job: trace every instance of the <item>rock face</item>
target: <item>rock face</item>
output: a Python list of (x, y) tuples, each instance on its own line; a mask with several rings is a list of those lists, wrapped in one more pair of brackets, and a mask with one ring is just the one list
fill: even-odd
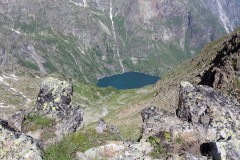
[[(143, 123), (143, 137), (151, 137), (148, 139), (155, 148), (164, 148), (170, 152), (174, 156), (182, 154), (186, 157), (190, 155), (198, 155), (211, 156), (216, 159), (239, 159), (240, 155), (239, 151), (240, 141), (239, 137), (240, 131), (239, 125), (240, 121), (239, 115), (240, 113), (240, 107), (238, 103), (235, 103), (221, 95), (211, 87), (199, 85), (193, 85), (188, 82), (182, 82), (181, 85), (179, 97), (179, 105), (176, 113), (178, 118), (173, 114), (154, 108), (155, 107), (142, 110)], [(163, 159), (168, 157), (162, 157)]]
[(9, 126), (6, 121), (4, 121), (0, 119), (0, 159), (7, 160), (14, 160), (18, 159), (25, 160), (42, 160), (42, 151), (39, 146), (37, 142), (31, 137), (28, 136), (24, 134), (19, 134), (14, 131), (14, 129)]
[(57, 119), (56, 121), (58, 122), (56, 126), (57, 129), (56, 134), (59, 135), (63, 135), (74, 132), (80, 127), (83, 121), (83, 116), (84, 112), (82, 108), (79, 106), (75, 106), (71, 105), (71, 102), (73, 93), (73, 89), (72, 84), (66, 81), (62, 81), (55, 78), (50, 77), (43, 81), (40, 89), (35, 107), (38, 113), (39, 112), (51, 117), (53, 117)]
[[(177, 114), (180, 119), (184, 121), (187, 121), (192, 124), (198, 126), (203, 127), (207, 134), (204, 135), (207, 137), (202, 137), (207, 142), (211, 142), (209, 145), (211, 152), (214, 156), (218, 156), (222, 159), (229, 159), (230, 157), (234, 157), (239, 160), (240, 156), (239, 149), (240, 141), (239, 136), (240, 130), (239, 126), (240, 122), (239, 113), (240, 115), (240, 105), (233, 102), (217, 93), (213, 88), (206, 86), (194, 86), (189, 83), (185, 83), (181, 87), (180, 94), (180, 98), (179, 107), (177, 111)], [(221, 155), (217, 155), (218, 152)]]
[(233, 89), (232, 88), (233, 82), (237, 81), (239, 76), (240, 76), (239, 72), (240, 52), (240, 34), (238, 32), (231, 37), (230, 36), (230, 40), (226, 41), (222, 50), (218, 51), (218, 54), (212, 63), (212, 67), (204, 73), (201, 84), (207, 85), (219, 90)]
[(184, 121), (187, 121), (194, 124), (200, 125), (206, 128), (212, 128), (216, 131), (216, 135), (215, 139), (227, 139), (233, 136), (232, 132), (239, 129), (238, 126), (239, 120), (240, 108), (239, 104), (234, 103), (222, 96), (218, 93), (212, 88), (207, 86), (194, 86), (190, 84), (182, 86), (180, 93), (180, 101), (178, 111), (177, 109), (177, 114), (180, 119)]

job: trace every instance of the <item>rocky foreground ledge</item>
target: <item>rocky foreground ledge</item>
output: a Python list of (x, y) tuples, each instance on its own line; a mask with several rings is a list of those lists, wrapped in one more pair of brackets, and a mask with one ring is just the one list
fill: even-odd
[(16, 131), (10, 126), (9, 127), (8, 122), (5, 121), (0, 119), (0, 159), (7, 160), (15, 160), (19, 159), (30, 160), (42, 160), (42, 150), (40, 147), (40, 143), (32, 138), (32, 137), (25, 135), (27, 134), (20, 133)]
[(142, 160), (160, 159), (183, 160), (205, 160), (210, 159), (223, 160), (234, 159), (232, 160), (240, 159), (240, 152), (239, 122), (240, 106), (228, 99), (222, 96), (211, 87), (200, 85), (193, 85), (188, 82), (182, 82), (181, 84), (179, 97), (180, 99), (178, 108), (175, 114), (153, 107), (145, 109), (141, 113), (143, 120), (143, 132), (140, 142), (110, 142), (106, 145), (90, 149), (83, 153), (77, 153), (77, 159), (81, 160), (106, 159), (117, 160), (122, 159), (133, 160), (137, 159)]
[[(8, 160), (12, 159), (14, 160), (18, 159), (31, 160), (39, 160), (43, 159), (43, 148), (50, 143), (54, 143), (62, 139), (66, 135), (74, 132), (80, 128), (82, 124), (83, 118), (83, 109), (78, 106), (73, 106), (71, 103), (73, 93), (72, 84), (66, 81), (61, 81), (57, 79), (53, 78), (47, 78), (42, 84), (38, 95), (34, 111), (20, 111), (11, 117), (6, 121), (0, 119), (0, 159)], [(48, 125), (51, 129), (40, 128), (36, 125), (29, 122), (28, 123), (28, 119), (36, 119), (37, 123), (43, 123), (44, 125)], [(49, 142), (39, 142), (43, 140), (42, 135), (50, 133), (51, 132), (53, 139)]]
[(165, 150), (165, 153), (171, 153), (171, 155), (162, 154), (162, 159), (171, 157), (173, 159), (205, 159), (210, 158), (214, 159), (227, 160), (231, 159), (233, 160), (240, 159), (240, 119), (239, 117), (240, 113), (240, 106), (237, 104), (219, 94), (211, 87), (199, 85), (193, 85), (188, 82), (182, 82), (181, 85), (179, 97), (179, 105), (175, 115), (153, 107), (142, 111), (143, 123), (143, 134), (145, 138), (152, 138), (152, 143), (155, 147), (155, 151), (159, 153), (161, 150)]
[[(181, 159), (192, 160), (197, 160), (218, 159), (225, 160), (234, 159), (232, 160), (240, 159), (240, 105), (221, 95), (211, 87), (200, 85), (193, 85), (188, 82), (182, 82), (180, 86), (179, 103), (175, 114), (169, 112), (155, 107), (144, 109), (141, 114), (143, 121), (142, 136), (139, 142), (128, 142), (124, 141), (108, 142), (105, 145), (90, 149), (84, 152), (76, 152), (75, 158), (81, 160), (87, 160), (104, 159), (117, 160), (122, 159), (133, 160), (137, 159), (141, 160), (162, 159), (183, 160)], [(0, 120), (0, 159), (9, 160), (9, 159), (40, 160), (44, 158), (42, 153), (45, 145), (49, 143), (43, 140), (41, 136), (35, 136), (45, 132), (53, 132), (56, 142), (68, 134), (78, 131), (81, 127), (83, 119), (83, 108), (76, 106), (72, 106), (71, 101), (73, 93), (72, 85), (68, 82), (59, 80), (52, 78), (48, 78), (42, 83), (40, 91), (38, 95), (35, 111), (28, 113), (20, 111), (11, 117), (8, 121)], [(27, 117), (32, 114), (51, 119), (55, 122), (51, 124), (51, 130), (47, 130), (40, 128), (33, 132), (26, 131)], [(107, 125), (102, 119), (96, 127), (96, 131), (100, 134), (106, 130), (120, 134), (117, 128)]]

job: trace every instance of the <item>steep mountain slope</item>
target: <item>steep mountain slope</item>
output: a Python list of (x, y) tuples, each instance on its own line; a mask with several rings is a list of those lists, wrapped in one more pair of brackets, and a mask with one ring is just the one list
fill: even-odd
[(41, 0), (37, 1), (23, 0), (19, 1), (11, 0), (0, 0), (0, 7), (1, 20), (0, 27), (0, 62), (2, 70), (18, 70), (19, 66), (44, 73), (55, 72), (59, 72), (69, 77), (76, 77), (86, 81), (95, 82), (99, 77), (132, 70), (145, 72), (159, 75), (188, 58), (198, 53), (201, 48), (207, 43), (232, 30), (238, 26), (240, 22), (239, 14), (240, 10), (240, 6), (238, 1), (213, 0), (209, 1), (173, 0), (172, 1), (160, 0), (149, 1), (145, 0), (106, 0), (102, 1), (94, 0), (84, 0), (66, 1), (64, 0), (52, 1)]
[[(179, 100), (179, 86), (182, 81), (188, 81), (194, 84), (203, 84), (211, 86), (223, 95), (231, 99), (235, 102), (239, 102), (239, 92), (240, 88), (239, 83), (239, 72), (236, 65), (239, 60), (240, 46), (239, 48), (240, 40), (240, 29), (237, 30), (215, 41), (210, 43), (203, 48), (200, 54), (193, 58), (176, 67), (168, 73), (156, 84), (155, 88), (157, 93), (152, 97), (146, 100), (140, 101), (131, 105), (131, 107), (127, 106), (123, 108), (116, 110), (114, 113), (107, 117), (107, 121), (111, 124), (116, 124), (120, 128), (122, 128), (125, 132), (129, 131), (130, 134), (133, 129), (136, 133), (141, 128), (142, 122), (142, 118), (140, 114), (142, 109), (150, 107), (156, 107), (167, 111), (175, 114), (178, 106)], [(215, 77), (209, 81), (205, 78), (209, 78), (205, 75), (215, 75), (210, 77)], [(213, 84), (222, 84), (221, 87)], [(229, 72), (228, 68), (232, 68), (231, 72)], [(213, 68), (219, 72), (214, 72)], [(214, 78), (217, 81), (213, 81)], [(225, 63), (220, 63), (223, 61)], [(224, 83), (217, 83), (222, 82)]]

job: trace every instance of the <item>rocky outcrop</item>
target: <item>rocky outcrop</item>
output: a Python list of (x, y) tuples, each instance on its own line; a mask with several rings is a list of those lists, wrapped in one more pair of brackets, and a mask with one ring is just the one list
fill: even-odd
[(181, 84), (180, 94), (180, 98), (179, 107), (177, 111), (177, 115), (181, 120), (190, 122), (194, 126), (205, 132), (205, 134), (200, 134), (201, 140), (207, 142), (206, 145), (202, 145), (202, 150), (208, 148), (208, 156), (218, 157), (221, 159), (227, 159), (230, 157), (236, 157), (233, 159), (239, 159), (240, 157), (239, 149), (240, 143), (239, 135), (240, 133), (240, 127), (239, 129), (240, 120), (239, 116), (240, 112), (240, 105), (222, 96), (218, 93), (212, 88), (207, 86), (195, 86), (189, 83), (185, 82)]
[[(240, 157), (239, 151), (240, 141), (239, 137), (240, 131), (239, 125), (240, 121), (239, 115), (240, 113), (240, 105), (221, 95), (211, 87), (199, 85), (193, 85), (188, 82), (182, 82), (181, 84), (179, 98), (179, 105), (175, 115), (153, 107), (142, 110), (143, 124), (143, 137), (153, 145), (156, 152), (164, 151), (166, 150), (170, 153), (168, 157), (159, 155), (162, 159), (169, 158), (170, 155), (175, 157), (180, 155), (186, 157), (190, 155), (202, 155), (215, 158), (216, 159), (239, 159)], [(147, 140), (146, 137), (150, 137)], [(203, 157), (199, 159), (205, 159)]]
[(240, 119), (238, 115), (240, 114), (240, 105), (233, 102), (222, 96), (213, 89), (213, 88), (205, 86), (194, 86), (191, 84), (186, 82), (181, 85), (179, 107), (177, 111), (177, 115), (181, 120), (190, 122), (190, 123), (202, 126), (211, 130), (212, 128), (215, 134), (214, 139), (227, 139), (233, 136), (233, 131), (239, 130), (238, 125)]
[(37, 110), (56, 111), (66, 110), (64, 109), (69, 106), (72, 98), (73, 92), (73, 88), (71, 84), (69, 82), (65, 81), (61, 81), (55, 78), (50, 77), (50, 78), (45, 79), (42, 83), (40, 89), (37, 99), (37, 103), (36, 103), (35, 107)]
[(79, 106), (75, 106), (71, 104), (72, 97), (73, 93), (73, 89), (72, 84), (66, 81), (62, 81), (51, 77), (44, 80), (41, 85), (37, 100), (35, 107), (37, 111), (35, 112), (39, 114), (43, 114), (46, 116), (55, 118), (57, 123), (56, 128), (56, 134), (59, 135), (65, 135), (69, 133), (75, 132), (81, 125), (83, 121), (83, 116), (84, 112), (82, 108)]
[(18, 159), (25, 160), (42, 160), (42, 151), (39, 146), (38, 142), (31, 137), (24, 134), (20, 134), (18, 133), (12, 128), (7, 124), (9, 123), (5, 121), (0, 119), (0, 159), (7, 160), (14, 160)]
[(240, 34), (236, 33), (230, 37), (230, 39), (225, 42), (223, 47), (218, 53), (216, 57), (212, 62), (212, 66), (206, 71), (202, 77), (202, 82), (201, 80), (200, 84), (207, 85), (219, 90), (234, 89), (233, 87), (234, 83), (233, 82), (239, 81), (240, 74), (239, 74), (240, 54)]

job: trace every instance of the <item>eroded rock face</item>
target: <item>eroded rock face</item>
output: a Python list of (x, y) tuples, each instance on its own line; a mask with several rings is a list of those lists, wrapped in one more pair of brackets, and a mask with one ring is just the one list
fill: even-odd
[(51, 77), (46, 79), (42, 82), (35, 107), (37, 110), (56, 111), (63, 110), (70, 104), (72, 97), (73, 93), (73, 89), (72, 84), (66, 81), (61, 81), (55, 78), (53, 78)]
[(25, 160), (42, 160), (42, 151), (39, 146), (37, 142), (31, 137), (24, 134), (19, 134), (14, 131), (14, 129), (9, 126), (6, 121), (4, 121), (0, 119), (0, 159), (7, 160), (14, 160), (18, 159)]
[(204, 75), (202, 76), (202, 80), (200, 84), (207, 85), (219, 90), (225, 90), (229, 88), (232, 89), (233, 82), (239, 77), (240, 47), (240, 35), (236, 33), (236, 34), (232, 36), (229, 40), (225, 42), (224, 46), (219, 52), (218, 50), (218, 54), (214, 60), (213, 59), (212, 66), (208, 69), (210, 70), (205, 71)]

